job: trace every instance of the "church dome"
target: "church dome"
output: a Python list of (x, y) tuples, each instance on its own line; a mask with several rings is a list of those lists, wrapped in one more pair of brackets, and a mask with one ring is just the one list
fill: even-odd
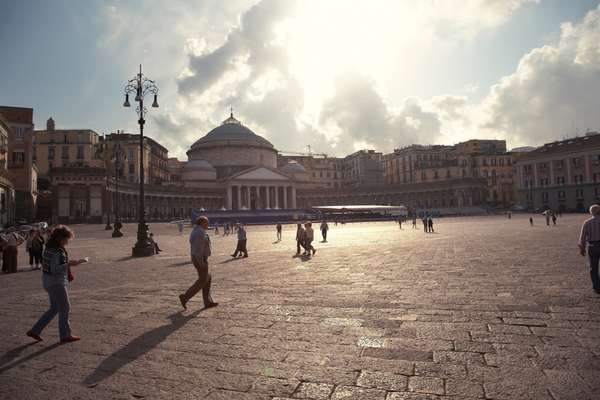
[(291, 174), (302, 173), (306, 173), (306, 171), (303, 165), (302, 165), (296, 161), (292, 160), (293, 161), (290, 161), (285, 165), (281, 168), (281, 171), (285, 173)]
[(197, 181), (215, 180), (217, 178), (217, 174), (216, 170), (210, 163), (205, 160), (199, 159), (195, 159), (193, 160), (189, 160), (185, 165), (182, 172), (182, 179), (184, 182)]
[(191, 146), (191, 150), (201, 147), (209, 146), (213, 144), (218, 144), (218, 142), (226, 142), (229, 144), (235, 144), (236, 142), (247, 145), (255, 145), (261, 147), (273, 148), (273, 145), (269, 141), (253, 132), (252, 130), (245, 126), (231, 114), (230, 117), (223, 121), (221, 125), (213, 129), (204, 136), (198, 140)]
[(189, 170), (198, 170), (215, 171), (215, 168), (209, 163), (205, 160), (198, 159), (194, 160), (190, 160), (185, 164), (184, 169)]
[(217, 170), (217, 178), (222, 179), (249, 168), (260, 166), (277, 169), (277, 151), (271, 143), (245, 126), (231, 114), (220, 126), (213, 129), (193, 144), (187, 152), (189, 161), (204, 160)]

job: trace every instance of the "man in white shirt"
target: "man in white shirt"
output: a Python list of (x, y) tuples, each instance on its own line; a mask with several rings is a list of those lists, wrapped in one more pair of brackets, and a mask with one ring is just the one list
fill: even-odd
[(600, 278), (598, 274), (600, 259), (600, 205), (596, 204), (590, 207), (589, 211), (592, 217), (585, 221), (583, 224), (578, 245), (582, 256), (586, 256), (586, 244), (587, 246), (587, 253), (589, 258), (590, 270), (590, 276), (593, 284), (593, 288), (596, 293), (600, 295)]
[(6, 235), (7, 242), (3, 252), (3, 258), (2, 271), (6, 273), (13, 273), (17, 272), (18, 246), (23, 243), (24, 239), (13, 227)]

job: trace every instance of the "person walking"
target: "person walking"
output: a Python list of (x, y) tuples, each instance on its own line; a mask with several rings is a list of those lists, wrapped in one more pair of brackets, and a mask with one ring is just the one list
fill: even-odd
[(578, 244), (581, 256), (586, 256), (586, 249), (589, 260), (590, 275), (594, 291), (598, 294), (600, 294), (600, 278), (598, 274), (600, 258), (600, 205), (595, 204), (590, 207), (589, 211), (592, 216), (583, 223)]
[(297, 226), (296, 240), (297, 242), (297, 251), (296, 255), (300, 255), (301, 249), (302, 248), (304, 248), (306, 254), (305, 240), (306, 242), (306, 232), (304, 228), (301, 223), (298, 223)]
[(29, 260), (30, 266), (32, 270), (36, 269), (40, 269), (40, 265), (42, 262), (42, 258), (44, 246), (44, 240), (39, 231), (31, 229), (26, 245), (29, 255)]
[(191, 258), (193, 264), (198, 274), (198, 278), (194, 283), (184, 294), (179, 295), (180, 302), (183, 308), (187, 310), (187, 302), (191, 299), (201, 290), (205, 308), (210, 308), (219, 305), (211, 299), (210, 291), (212, 278), (209, 272), (208, 265), (208, 259), (211, 254), (211, 243), (210, 238), (207, 232), (209, 228), (209, 222), (208, 218), (204, 216), (200, 216), (196, 221), (196, 225), (193, 229), (189, 237)]
[(424, 231), (425, 232), (427, 233), (428, 231), (428, 219), (426, 215), (422, 220)]
[(428, 232), (430, 233), (434, 233), (433, 220), (430, 216), (427, 221), (428, 228)]
[(402, 218), (399, 218), (398, 221), (399, 229), (402, 229)]
[(66, 248), (70, 240), (74, 237), (73, 232), (66, 226), (60, 225), (53, 229), (44, 252), (42, 262), (42, 278), (43, 286), (49, 297), (50, 307), (39, 319), (36, 323), (26, 334), (28, 336), (38, 341), (43, 341), (40, 335), (43, 330), (58, 313), (59, 319), (59, 335), (61, 343), (75, 342), (81, 338), (72, 335), (69, 321), (70, 303), (67, 288), (68, 282), (73, 281), (73, 276), (70, 268), (88, 261), (86, 259), (70, 260)]
[(7, 273), (17, 273), (18, 251), (18, 246), (24, 242), (24, 238), (18, 233), (13, 226), (6, 235), (7, 241), (5, 248), (3, 252), (3, 261), (2, 270)]
[(178, 225), (178, 230), (180, 235), (184, 234), (183, 233), (184, 227), (184, 225), (182, 221), (179, 221), (177, 225)]
[(530, 225), (531, 226), (535, 225), (534, 224), (533, 218), (531, 215), (529, 219)]
[(247, 237), (245, 229), (242, 224), (237, 224), (237, 246), (234, 252), (231, 256), (236, 259), (238, 256), (243, 254), (243, 257), (246, 258), (248, 257), (247, 247)]
[(413, 229), (417, 229), (417, 219), (416, 214), (414, 217), (413, 215), (412, 224)]
[(323, 220), (320, 226), (320, 228), (322, 235), (323, 241), (324, 243), (327, 242), (327, 236), (329, 228), (329, 227), (326, 221), (324, 220)]
[(312, 243), (314, 239), (314, 231), (312, 227), (312, 223), (309, 222), (305, 224), (306, 237), (305, 242), (305, 251), (304, 255), (311, 255), (311, 250), (313, 256), (316, 252), (316, 250), (312, 245)]
[(217, 235), (219, 234), (219, 226), (218, 221), (216, 224), (215, 222), (214, 230), (214, 234)]
[(553, 227), (554, 226), (556, 226), (557, 218), (556, 214), (553, 213), (551, 218), (552, 218)]
[(282, 240), (282, 226), (280, 222), (278, 222), (276, 226), (276, 230), (277, 240), (278, 242)]

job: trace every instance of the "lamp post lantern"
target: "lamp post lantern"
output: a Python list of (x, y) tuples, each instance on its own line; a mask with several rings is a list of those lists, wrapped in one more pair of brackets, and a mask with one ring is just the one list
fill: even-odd
[(145, 220), (144, 185), (145, 184), (144, 171), (144, 143), (143, 130), (145, 122), (144, 116), (148, 112), (144, 107), (144, 97), (149, 94), (154, 96), (152, 107), (158, 107), (157, 97), (158, 89), (155, 82), (144, 76), (142, 72), (142, 67), (140, 63), (139, 72), (133, 79), (129, 80), (124, 89), (125, 96), (124, 107), (130, 107), (129, 94), (135, 95), (134, 101), (139, 103), (136, 109), (140, 133), (140, 157), (139, 164), (140, 172), (139, 205), (138, 222), (137, 241), (132, 250), (132, 256), (137, 257), (151, 256), (155, 253), (155, 246), (149, 241), (148, 234), (148, 227)]

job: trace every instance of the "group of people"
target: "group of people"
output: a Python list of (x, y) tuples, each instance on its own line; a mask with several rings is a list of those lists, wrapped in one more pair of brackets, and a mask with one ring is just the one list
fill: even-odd
[(425, 216), (422, 220), (424, 231), (424, 232), (429, 233), (434, 233), (434, 225), (433, 220), (431, 216)]
[(45, 233), (37, 229), (32, 229), (24, 235), (12, 226), (4, 233), (0, 234), (0, 251), (2, 255), (1, 260), (3, 273), (13, 273), (17, 272), (17, 268), (19, 248), (22, 244), (25, 244), (25, 249), (29, 256), (29, 262), (31, 270), (39, 269), (42, 262), (42, 254), (44, 249), (45, 239), (44, 237)]
[(297, 224), (296, 240), (297, 244), (297, 250), (296, 255), (301, 255), (301, 249), (305, 249), (302, 255), (307, 256), (314, 255), (316, 254), (316, 250), (312, 244), (314, 240), (314, 232), (311, 222), (305, 222), (304, 226), (300, 223)]

